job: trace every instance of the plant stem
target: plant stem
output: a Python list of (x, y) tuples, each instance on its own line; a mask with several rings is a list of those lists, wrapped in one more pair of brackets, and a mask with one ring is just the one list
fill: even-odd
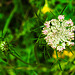
[(75, 30), (74, 32), (74, 50), (75, 48)]
[(57, 61), (61, 70), (62, 70), (58, 57), (57, 50), (56, 51)]
[(67, 8), (67, 4), (63, 9), (59, 15), (63, 15), (62, 14), (65, 10)]
[(11, 52), (12, 55), (25, 64), (33, 66), (37, 66), (37, 64), (33, 64), (27, 63), (15, 55)]
[(4, 37), (8, 29), (8, 27), (13, 16), (17, 9), (17, 7), (16, 5), (10, 14), (7, 20), (3, 30), (3, 37)]
[(37, 41), (36, 42), (34, 48), (34, 52), (36, 60), (37, 63), (40, 64), (39, 57), (38, 59), (37, 52), (38, 45), (41, 35), (42, 34), (40, 34)]

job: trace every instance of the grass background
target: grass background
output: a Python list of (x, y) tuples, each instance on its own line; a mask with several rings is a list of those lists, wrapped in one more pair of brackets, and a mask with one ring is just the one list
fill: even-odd
[[(7, 51), (7, 56), (4, 56), (6, 55), (2, 53), (4, 52), (0, 52), (0, 75), (51, 75), (49, 74), (54, 75), (75, 75), (75, 55), (71, 55), (73, 54), (66, 48), (66, 51), (62, 52), (63, 53), (58, 52), (58, 56), (59, 58), (57, 59), (55, 51), (50, 47), (46, 45), (46, 43), (44, 39), (44, 35), (41, 34), (41, 33), (43, 26), (44, 22), (52, 19), (53, 18), (57, 18), (59, 14), (65, 15), (65, 19), (69, 19), (71, 18), (75, 25), (75, 1), (73, 0), (38, 0), (0, 0), (0, 37), (4, 37), (4, 40), (8, 42), (10, 46), (12, 43), (13, 47), (11, 47), (11, 51), (15, 56), (14, 56)], [(23, 60), (23, 61), (29, 63), (34, 65), (30, 65), (23, 63), (21, 60)], [(58, 62), (58, 59), (62, 68), (62, 72), (60, 69)], [(69, 48), (72, 50), (75, 54), (74, 47), (74, 46)], [(16, 59), (17, 54), (21, 56), (18, 58), (22, 59), (20, 60), (17, 58)], [(2, 36), (2, 32), (3, 30), (3, 34)], [(0, 41), (2, 41), (1, 39)], [(16, 50), (16, 54), (15, 52)], [(13, 50), (15, 51), (12, 51)]]

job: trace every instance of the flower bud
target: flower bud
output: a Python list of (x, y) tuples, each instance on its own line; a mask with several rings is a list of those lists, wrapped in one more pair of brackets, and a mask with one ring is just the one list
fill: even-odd
[(1, 41), (0, 45), (0, 49), (3, 51), (7, 51), (8, 50), (8, 46), (6, 42), (5, 41)]

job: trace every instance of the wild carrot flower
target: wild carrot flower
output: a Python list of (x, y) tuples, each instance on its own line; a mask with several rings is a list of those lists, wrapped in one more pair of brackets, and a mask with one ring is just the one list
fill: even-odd
[(75, 45), (73, 44), (75, 43), (70, 41), (74, 39), (74, 35), (73, 31), (75, 30), (75, 26), (73, 26), (73, 23), (71, 19), (67, 20), (63, 19), (65, 18), (64, 15), (60, 15), (59, 14), (58, 19), (53, 19), (49, 21), (46, 21), (44, 24), (45, 27), (43, 28), (42, 32), (45, 36), (46, 35), (44, 39), (46, 40), (47, 44), (51, 46), (51, 47), (60, 51), (63, 51), (61, 50), (65, 49), (66, 46), (68, 46), (72, 45), (70, 46)]
[(1, 41), (0, 45), (0, 49), (3, 51), (4, 51), (8, 50), (8, 46), (6, 42), (5, 41)]
[(58, 17), (59, 21), (63, 21), (64, 19), (64, 15), (59, 15)]

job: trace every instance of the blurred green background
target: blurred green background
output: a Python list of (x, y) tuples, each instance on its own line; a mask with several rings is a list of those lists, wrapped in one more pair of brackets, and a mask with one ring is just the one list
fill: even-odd
[[(74, 55), (67, 49), (61, 53), (59, 51), (58, 54), (59, 60), (62, 68), (62, 72), (59, 67), (55, 51), (50, 47), (46, 45), (46, 43), (44, 39), (44, 35), (41, 34), (43, 26), (45, 21), (51, 20), (53, 18), (57, 18), (62, 12), (62, 15), (65, 15), (65, 19), (70, 19), (70, 17), (75, 24), (75, 1), (73, 0), (0, 0), (0, 37), (1, 37), (6, 36), (4, 38), (8, 43), (13, 45), (13, 48), (16, 53), (14, 51), (13, 54), (18, 55), (16, 54), (20, 55), (20, 59), (28, 63), (33, 64), (35, 65), (29, 65), (24, 63), (17, 58), (11, 54), (9, 53), (6, 57), (1, 51), (0, 54), (0, 75), (75, 75), (75, 55)], [(74, 48), (75, 47), (70, 47), (70, 48), (75, 54)], [(3, 36), (2, 35), (2, 29), (3, 31)], [(11, 51), (12, 53), (12, 49), (11, 47)], [(0, 41), (2, 41), (1, 39)], [(8, 51), (7, 52), (8, 54)], [(42, 65), (39, 65), (40, 64)]]

